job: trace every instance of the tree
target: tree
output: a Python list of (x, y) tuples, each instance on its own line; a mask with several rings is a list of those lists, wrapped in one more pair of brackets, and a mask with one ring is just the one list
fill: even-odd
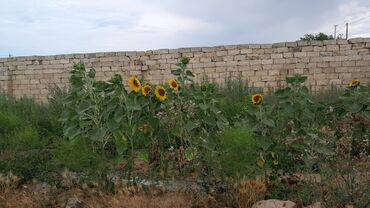
[(332, 40), (334, 39), (333, 35), (328, 35), (324, 33), (321, 32), (316, 35), (314, 34), (305, 34), (303, 38), (302, 36), (300, 39), (302, 41), (319, 40)]

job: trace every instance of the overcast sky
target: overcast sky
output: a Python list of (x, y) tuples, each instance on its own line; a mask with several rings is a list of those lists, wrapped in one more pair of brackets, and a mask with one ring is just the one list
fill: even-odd
[(338, 24), (339, 33), (344, 33), (344, 22), (350, 22), (350, 37), (370, 37), (370, 0), (185, 0), (56, 0), (0, 0), (0, 56), (7, 56), (10, 52), (13, 56), (28, 55), (44, 55), (85, 52), (141, 50), (201, 46), (210, 46), (232, 44), (257, 43), (267, 43), (287, 41), (295, 41), (305, 34), (322, 32), (333, 34), (333, 24)]

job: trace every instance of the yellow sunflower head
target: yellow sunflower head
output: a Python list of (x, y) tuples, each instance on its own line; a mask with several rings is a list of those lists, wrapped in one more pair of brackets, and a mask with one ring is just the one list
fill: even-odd
[(157, 86), (155, 90), (155, 96), (156, 96), (158, 100), (163, 101), (166, 99), (167, 99), (167, 93), (166, 89), (162, 86)]
[(254, 94), (251, 99), (252, 100), (252, 104), (254, 105), (258, 105), (262, 103), (263, 98), (262, 94), (256, 93), (258, 94)]
[(169, 81), (169, 85), (172, 90), (177, 90), (175, 91), (179, 90), (179, 86), (180, 88), (179, 84), (178, 84), (176, 79), (170, 79)]
[(128, 83), (129, 81), (129, 86), (133, 91), (138, 92), (141, 88), (142, 86), (140, 80), (135, 76), (133, 76), (129, 78)]
[(349, 83), (348, 87), (351, 88), (355, 88), (359, 86), (360, 84), (360, 80), (353, 80)]
[(142, 93), (145, 97), (146, 96), (152, 91), (152, 86), (149, 84), (145, 84), (142, 88)]

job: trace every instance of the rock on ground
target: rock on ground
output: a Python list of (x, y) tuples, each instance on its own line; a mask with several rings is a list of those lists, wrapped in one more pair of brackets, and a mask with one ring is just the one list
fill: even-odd
[(291, 201), (285, 201), (273, 199), (268, 199), (270, 200), (264, 200), (256, 202), (252, 207), (253, 208), (295, 208), (297, 207), (296, 203), (295, 203)]

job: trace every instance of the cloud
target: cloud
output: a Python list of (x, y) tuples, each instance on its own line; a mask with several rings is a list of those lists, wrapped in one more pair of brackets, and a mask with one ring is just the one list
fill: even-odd
[(159, 0), (155, 1), (143, 0), (107, 0), (103, 1), (95, 0), (2, 0), (2, 6), (0, 10), (0, 56), (5, 56), (9, 53), (16, 55), (39, 55), (84, 52), (109, 51), (144, 50), (162, 48), (172, 48), (194, 46), (206, 46), (245, 43), (261, 43), (297, 40), (306, 33), (315, 33), (320, 32), (333, 33), (333, 24), (338, 24), (339, 33), (343, 33), (343, 26), (346, 21), (350, 22), (350, 37), (364, 36), (369, 35), (369, 19), (358, 20), (370, 14), (370, 3), (365, 0), (329, 0), (325, 1), (315, 0), (307, 1), (285, 0), (204, 0), (200, 1), (192, 0)]

